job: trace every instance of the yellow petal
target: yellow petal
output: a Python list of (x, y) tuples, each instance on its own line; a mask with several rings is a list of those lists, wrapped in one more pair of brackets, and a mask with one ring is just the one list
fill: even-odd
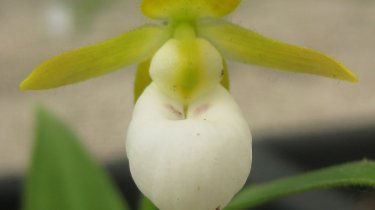
[(280, 42), (263, 36), (254, 32), (233, 24), (221, 20), (219, 21), (209, 21), (201, 22), (198, 27), (198, 33), (207, 39), (227, 58), (246, 63), (269, 67), (292, 72), (308, 73), (352, 82), (356, 82), (357, 78), (355, 74), (351, 72), (348, 68), (334, 59), (317, 51)]
[(85, 47), (77, 50), (66, 52), (48, 60), (36, 67), (33, 71), (20, 85), (20, 89), (25, 90), (33, 89), (33, 90), (53, 88), (85, 80), (105, 74), (131, 64), (140, 62), (152, 56), (163, 43), (169, 38), (170, 34), (169, 30), (165, 27), (147, 25), (126, 33), (114, 38), (101, 43)]
[(179, 19), (182, 18), (207, 17), (219, 17), (224, 16), (233, 11), (237, 7), (241, 0), (143, 0), (141, 7), (143, 14), (151, 18), (164, 18), (171, 17)]
[(141, 94), (142, 94), (144, 90), (151, 82), (152, 81), (150, 76), (149, 71), (151, 59), (149, 59), (143, 62), (138, 65), (137, 70), (135, 77), (134, 84), (134, 103), (136, 103), (136, 102)]

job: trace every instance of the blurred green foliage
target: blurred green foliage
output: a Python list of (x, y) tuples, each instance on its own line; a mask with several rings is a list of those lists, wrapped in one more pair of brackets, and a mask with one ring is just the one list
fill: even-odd
[(157, 210), (157, 209), (154, 205), (147, 197), (143, 196), (142, 196), (140, 200), (140, 202), (139, 209), (142, 210)]
[(77, 31), (83, 31), (83, 29), (87, 29), (91, 24), (97, 15), (98, 15), (109, 6), (117, 0), (67, 0), (71, 6), (73, 8), (74, 8), (75, 21)]
[(106, 209), (111, 210), (124, 210), (128, 209), (124, 204), (116, 189), (104, 170), (97, 164), (83, 148), (78, 139), (66, 126), (53, 115), (41, 107), (37, 107), (37, 119), (36, 136), (31, 165), (27, 176), (23, 207), (24, 210), (102, 210)]
[(367, 161), (361, 161), (337, 166), (335, 166), (310, 172), (300, 175), (286, 178), (262, 184), (258, 184), (248, 188), (239, 193), (225, 210), (233, 210), (244, 209), (266, 203), (279, 198), (307, 191), (337, 187), (356, 186), (366, 186), (375, 187), (375, 162)]

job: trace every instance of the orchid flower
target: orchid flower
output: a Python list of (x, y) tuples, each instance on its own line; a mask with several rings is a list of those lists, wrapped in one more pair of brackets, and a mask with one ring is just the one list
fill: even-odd
[(218, 210), (224, 208), (235, 194), (242, 188), (250, 172), (252, 156), (251, 135), (246, 121), (238, 106), (228, 92), (228, 73), (226, 68), (225, 59), (273, 68), (286, 71), (307, 73), (355, 82), (357, 78), (349, 69), (335, 60), (316, 51), (276, 41), (224, 20), (223, 17), (233, 11), (239, 4), (241, 0), (142, 0), (141, 7), (143, 14), (152, 19), (160, 20), (160, 24), (148, 24), (104, 42), (61, 54), (46, 61), (40, 65), (21, 83), (20, 88), (24, 90), (49, 89), (93, 78), (135, 63), (139, 64), (136, 76), (134, 92), (136, 102), (131, 122), (128, 129), (126, 148), (133, 179), (141, 191), (161, 210)]

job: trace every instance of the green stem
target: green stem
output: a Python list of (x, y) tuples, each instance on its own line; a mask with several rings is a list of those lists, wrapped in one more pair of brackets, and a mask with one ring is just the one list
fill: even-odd
[(173, 33), (173, 37), (177, 39), (191, 39), (196, 38), (196, 31), (192, 23), (188, 21), (186, 21), (177, 23), (176, 24), (173, 28), (174, 28)]

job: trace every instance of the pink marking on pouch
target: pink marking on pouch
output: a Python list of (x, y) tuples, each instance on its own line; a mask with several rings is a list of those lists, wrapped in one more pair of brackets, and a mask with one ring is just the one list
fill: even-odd
[(179, 111), (174, 107), (171, 105), (167, 104), (166, 107), (168, 110), (169, 111), (177, 117), (179, 118), (183, 118), (183, 113)]
[(198, 107), (194, 110), (194, 117), (198, 117), (204, 113), (209, 109), (209, 104), (205, 104), (203, 105), (202, 105)]

